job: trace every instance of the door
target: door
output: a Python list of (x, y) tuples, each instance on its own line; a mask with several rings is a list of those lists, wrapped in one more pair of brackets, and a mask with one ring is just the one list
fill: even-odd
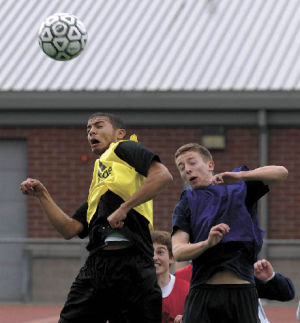
[(27, 202), (26, 197), (21, 194), (19, 187), (20, 183), (27, 177), (27, 145), (25, 140), (0, 140), (0, 232), (0, 301), (14, 301), (21, 300), (22, 296), (22, 281), (24, 266), (24, 253), (23, 255), (24, 244), (20, 243), (13, 243), (6, 241), (18, 238), (25, 238), (27, 234)]

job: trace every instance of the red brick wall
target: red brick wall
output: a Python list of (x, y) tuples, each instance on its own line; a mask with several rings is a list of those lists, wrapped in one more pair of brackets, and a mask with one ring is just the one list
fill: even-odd
[[(38, 178), (45, 184), (55, 200), (65, 212), (71, 214), (80, 203), (86, 199), (91, 178), (95, 157), (90, 153), (86, 138), (85, 128), (77, 127), (72, 128), (64, 127), (49, 127), (47, 128), (0, 128), (0, 138), (27, 139), (28, 147), (28, 176)], [(193, 127), (135, 127), (127, 130), (129, 134), (135, 132), (138, 136), (139, 140), (158, 154), (163, 162), (170, 170), (174, 177), (174, 183), (154, 201), (154, 207), (155, 229), (171, 230), (171, 214), (181, 192), (182, 184), (174, 164), (173, 157), (174, 153), (179, 146), (189, 142), (200, 142), (202, 129)], [(275, 185), (269, 201), (270, 216), (269, 223), (269, 238), (300, 238), (299, 221), (297, 217), (297, 194), (298, 179), (297, 175), (291, 175), (287, 183)], [(258, 167), (258, 130), (254, 128), (234, 128), (226, 130), (226, 150), (213, 152), (217, 172), (221, 171), (230, 170), (234, 167), (245, 164), (251, 168)], [(297, 159), (299, 155), (296, 143), (300, 141), (300, 130), (272, 129), (270, 135), (270, 163), (285, 165), (294, 174), (299, 163)], [(58, 236), (42, 213), (36, 200), (28, 198), (28, 236), (33, 237), (54, 237)], [(85, 164), (80, 158), (82, 154), (87, 154), (90, 159)]]
[(288, 129), (283, 129), (275, 128), (270, 130), (269, 149), (269, 154), (270, 164), (274, 164), (283, 165), (287, 167), (289, 171), (289, 175), (286, 181), (278, 184), (271, 188), (272, 192), (269, 198), (269, 238), (288, 239), (300, 239), (300, 218), (299, 214), (300, 200), (299, 189), (300, 191), (300, 175), (299, 171), (300, 167), (300, 162), (299, 158), (300, 154), (300, 128)]

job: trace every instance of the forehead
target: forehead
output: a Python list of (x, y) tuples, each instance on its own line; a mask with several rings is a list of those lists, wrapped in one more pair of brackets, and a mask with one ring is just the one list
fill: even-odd
[(108, 117), (104, 116), (96, 116), (88, 120), (87, 126), (91, 126), (92, 125), (100, 122), (107, 123), (111, 123)]
[(155, 249), (166, 249), (167, 251), (167, 246), (156, 242), (154, 242), (153, 245)]
[(198, 152), (192, 151), (188, 151), (183, 153), (176, 158), (176, 163), (177, 165), (181, 163), (183, 163), (189, 160), (190, 159), (198, 159), (203, 160), (201, 156)]

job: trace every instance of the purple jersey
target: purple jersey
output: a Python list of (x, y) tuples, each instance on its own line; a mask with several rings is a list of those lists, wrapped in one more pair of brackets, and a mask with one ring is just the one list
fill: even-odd
[[(202, 188), (185, 190), (173, 213), (173, 232), (179, 229), (190, 234), (190, 242), (193, 243), (206, 240), (212, 227), (220, 223), (225, 223), (230, 226), (230, 231), (225, 235), (220, 243), (206, 251), (197, 258), (193, 260), (193, 266), (197, 265), (193, 270), (193, 277), (192, 281), (203, 282), (216, 272), (220, 270), (231, 270), (237, 273), (240, 277), (249, 281), (254, 282), (253, 271), (253, 265), (261, 248), (263, 241), (263, 231), (259, 228), (257, 218), (257, 200), (269, 191), (268, 186), (264, 185), (261, 181), (239, 181), (238, 183), (230, 185), (222, 185), (218, 186), (212, 185)], [(248, 170), (247, 166), (243, 166), (233, 171), (239, 171)], [(201, 268), (201, 270), (197, 270), (198, 265)], [(196, 278), (194, 273), (198, 272)]]

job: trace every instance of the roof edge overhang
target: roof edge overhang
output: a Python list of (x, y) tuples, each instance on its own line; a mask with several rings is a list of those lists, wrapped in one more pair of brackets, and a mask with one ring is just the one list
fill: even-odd
[(43, 92), (39, 91), (9, 91), (7, 92), (0, 92), (0, 110), (7, 109), (26, 110), (30, 109), (37, 110), (51, 109), (64, 110), (80, 110), (106, 108), (122, 110), (141, 109), (159, 110), (164, 109), (171, 110), (184, 109), (240, 109), (289, 109), (300, 109), (300, 91), (102, 91), (47, 91)]
[(236, 126), (257, 126), (261, 123), (259, 114), (263, 111), (266, 115), (266, 121), (267, 125), (300, 126), (300, 91), (188, 91), (138, 91), (134, 92), (130, 91), (79, 91), (72, 91), (19, 92), (14, 91), (10, 92), (0, 92), (0, 126), (58, 126), (62, 125), (77, 126), (84, 126), (89, 115), (97, 111), (111, 112), (120, 115), (128, 125), (137, 126), (178, 126), (213, 125)]

